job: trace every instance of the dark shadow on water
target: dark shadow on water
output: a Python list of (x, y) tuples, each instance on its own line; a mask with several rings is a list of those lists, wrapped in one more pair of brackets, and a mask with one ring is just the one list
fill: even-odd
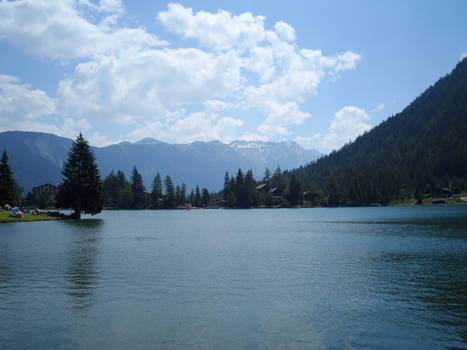
[(103, 225), (104, 221), (103, 219), (95, 218), (85, 218), (87, 219), (77, 220), (66, 220), (62, 221), (62, 223), (68, 226), (79, 228), (97, 228)]
[(103, 220), (99, 219), (86, 219), (78, 221), (71, 220), (63, 223), (72, 228), (69, 233), (73, 235), (72, 244), (67, 254), (68, 260), (65, 279), (67, 281), (65, 294), (71, 297), (72, 308), (79, 310), (86, 311), (96, 303), (94, 292), (98, 286), (99, 278), (97, 263), (100, 249), (99, 247), (102, 237), (102, 232)]
[[(10, 254), (10, 250), (7, 245), (0, 245), (0, 294), (4, 293), (3, 292), (8, 286), (12, 276), (12, 266)], [(3, 306), (0, 302), (0, 312), (3, 308)]]

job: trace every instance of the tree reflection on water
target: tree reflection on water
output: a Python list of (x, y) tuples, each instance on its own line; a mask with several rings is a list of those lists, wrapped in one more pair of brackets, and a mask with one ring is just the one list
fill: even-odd
[(74, 227), (73, 232), (76, 236), (68, 253), (68, 262), (66, 272), (66, 294), (72, 297), (72, 307), (78, 309), (86, 311), (95, 304), (96, 299), (94, 293), (95, 289), (98, 287), (99, 279), (97, 265), (97, 261), (99, 253), (99, 244), (101, 240), (101, 232), (102, 220), (96, 219), (90, 219), (78, 221), (68, 221), (67, 224)]

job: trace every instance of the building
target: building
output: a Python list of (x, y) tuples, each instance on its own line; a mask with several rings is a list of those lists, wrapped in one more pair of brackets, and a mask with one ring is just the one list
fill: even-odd
[(42, 194), (46, 193), (50, 195), (55, 195), (57, 191), (57, 187), (53, 185), (49, 184), (44, 184), (33, 188), (31, 191), (34, 196), (38, 196)]

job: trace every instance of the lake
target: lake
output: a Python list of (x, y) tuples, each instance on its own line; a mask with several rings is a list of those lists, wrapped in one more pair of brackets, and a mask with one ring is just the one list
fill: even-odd
[(467, 349), (467, 206), (427, 206), (421, 207), (219, 210), (163, 211), (107, 211), (79, 222), (66, 221), (2, 224), (0, 230), (0, 348), (9, 349)]

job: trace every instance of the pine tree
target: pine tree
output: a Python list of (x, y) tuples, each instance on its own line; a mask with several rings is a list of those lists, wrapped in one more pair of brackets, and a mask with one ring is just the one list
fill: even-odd
[(227, 200), (229, 196), (231, 190), (230, 187), (230, 179), (228, 171), (226, 171), (224, 178), (223, 196), (224, 201), (227, 202)]
[(189, 203), (193, 206), (195, 206), (195, 195), (193, 190), (191, 190), (189, 197)]
[(20, 193), (21, 191), (18, 184), (16, 182), (13, 177), (13, 174), (8, 163), (8, 158), (6, 150), (4, 150), (1, 160), (0, 167), (0, 203), (2, 206), (6, 204), (13, 205), (19, 205), (21, 199)]
[(271, 173), (270, 171), (266, 166), (264, 176), (262, 181), (265, 183), (269, 183), (269, 182), (271, 178)]
[(288, 200), (289, 202), (292, 206), (301, 205), (303, 201), (303, 192), (302, 187), (295, 174), (292, 174), (290, 179), (289, 188)]
[(160, 202), (162, 198), (162, 183), (161, 178), (159, 173), (158, 171), (156, 175), (154, 178), (152, 186), (151, 199), (151, 207), (154, 209), (158, 209), (162, 206)]
[(143, 183), (142, 177), (137, 170), (137, 169), (134, 165), (132, 173), (131, 186), (131, 187), (134, 198), (133, 208), (136, 209), (141, 209), (145, 207), (145, 187)]
[(64, 177), (63, 181), (59, 184), (56, 197), (57, 199), (57, 207), (66, 208), (70, 208), (74, 210), (74, 218), (78, 221), (81, 217), (81, 213), (94, 215), (102, 211), (103, 203), (103, 191), (98, 168), (95, 162), (95, 157), (88, 143), (80, 133), (72, 145), (72, 147), (68, 154), (68, 158), (64, 165), (62, 173)]
[(202, 197), (201, 202), (203, 206), (207, 206), (209, 204), (210, 200), (210, 196), (208, 190), (205, 188), (203, 188), (202, 191)]
[(244, 182), (245, 200), (244, 207), (249, 208), (258, 206), (259, 202), (258, 194), (256, 189), (256, 185), (253, 174), (252, 170), (250, 168), (245, 175)]
[(198, 184), (196, 187), (195, 194), (194, 205), (195, 207), (199, 207), (201, 204), (201, 196)]
[(118, 191), (117, 194), (117, 207), (123, 209), (132, 209), (134, 201), (134, 197), (131, 186), (131, 183), (127, 181), (125, 175), (122, 171), (118, 171), (117, 174)]
[(107, 176), (103, 182), (104, 205), (110, 207), (114, 207), (112, 208), (118, 207), (118, 195), (119, 185), (117, 176), (115, 175), (113, 169), (108, 176)]
[(185, 206), (186, 202), (186, 185), (187, 184), (183, 183), (180, 190), (180, 197), (179, 199), (180, 205)]
[(165, 179), (166, 195), (165, 204), (165, 208), (170, 209), (175, 208), (176, 204), (175, 193), (173, 182), (170, 176), (167, 175)]

